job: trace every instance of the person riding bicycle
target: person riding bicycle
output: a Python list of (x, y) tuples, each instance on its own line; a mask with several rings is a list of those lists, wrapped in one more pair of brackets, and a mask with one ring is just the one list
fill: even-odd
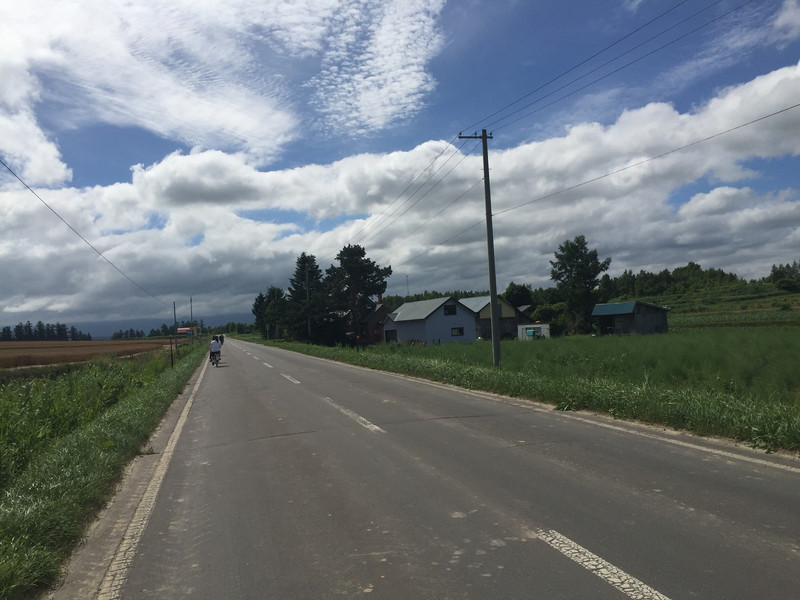
[(218, 361), (221, 356), (221, 345), (218, 336), (214, 335), (210, 343), (210, 360), (213, 364), (215, 356), (216, 355)]

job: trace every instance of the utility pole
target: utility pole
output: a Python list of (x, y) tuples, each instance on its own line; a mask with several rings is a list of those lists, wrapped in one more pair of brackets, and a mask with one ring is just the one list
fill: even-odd
[(310, 312), (310, 284), (308, 268), (308, 257), (306, 257), (305, 266), (305, 280), (306, 298), (307, 324), (308, 342), (311, 343), (311, 327)]
[(483, 152), (484, 183), (485, 197), (486, 223), (488, 255), (490, 294), (491, 333), (492, 337), (493, 363), (496, 368), (500, 366), (499, 305), (497, 299), (497, 292), (493, 233), (488, 155), (488, 139), (492, 139), (492, 135), (487, 133), (486, 129), (483, 129), (480, 135), (464, 136), (459, 134), (459, 139), (481, 139)]

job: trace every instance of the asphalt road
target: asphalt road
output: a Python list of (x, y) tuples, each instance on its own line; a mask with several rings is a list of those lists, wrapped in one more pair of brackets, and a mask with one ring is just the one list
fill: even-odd
[(800, 597), (800, 460), (586, 414), (562, 413), (543, 406), (342, 365), (230, 339), (224, 344), (222, 366), (204, 368), (160, 462), (161, 478), (138, 508), (139, 529), (131, 526), (106, 577), (100, 598), (315, 599), (338, 598), (423, 599), (783, 599)]

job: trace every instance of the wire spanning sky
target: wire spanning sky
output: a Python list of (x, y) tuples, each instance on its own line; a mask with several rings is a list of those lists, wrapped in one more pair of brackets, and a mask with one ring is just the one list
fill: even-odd
[(0, 168), (0, 326), (38, 320), (69, 323), (147, 318), (171, 322), (173, 301), (184, 319), (192, 296), (194, 315), (248, 314), (255, 296), (272, 285), (285, 288), (301, 252), (313, 253), (324, 270), (345, 244), (363, 244), (370, 259), (394, 269), (387, 293), (488, 289), (480, 143), (457, 138), (485, 128), (494, 134), (489, 143), (498, 285), (501, 292), (511, 282), (549, 286), (550, 261), (559, 244), (582, 234), (602, 258), (612, 257), (610, 272), (672, 269), (692, 261), (750, 278), (767, 276), (773, 264), (800, 261), (800, 5), (797, 0), (599, 0), (595, 2), (532, 0), (348, 0), (105, 1), (0, 0), (0, 158), (10, 169)]

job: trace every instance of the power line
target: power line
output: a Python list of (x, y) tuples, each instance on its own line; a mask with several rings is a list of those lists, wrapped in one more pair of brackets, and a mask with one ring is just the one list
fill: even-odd
[[(499, 109), (475, 123), (462, 129), (468, 131), (474, 129), (487, 120), (490, 119), (515, 105), (587, 63), (599, 56), (663, 17), (687, 2), (689, 0), (683, 0), (647, 22), (581, 61), (555, 77), (546, 82), (514, 101)], [(722, 1), (718, 0), (707, 8)]]
[(706, 137), (677, 148), (672, 149), (657, 155), (643, 159), (637, 162), (593, 178), (523, 203), (516, 206), (501, 210), (493, 214), (497, 216), (561, 194), (584, 186), (656, 160), (701, 144), (759, 122), (800, 107), (800, 103), (798, 103), (731, 128)]
[[(493, 212), (493, 216), (498, 216), (530, 205), (585, 186), (642, 165), (701, 144), (741, 129), (800, 107), (800, 102), (774, 112), (757, 118), (682, 146), (678, 147), (604, 174), (567, 187), (512, 207), (495, 212)], [(401, 266), (410, 263), (420, 257), (428, 254), (437, 248), (441, 247), (464, 234), (484, 222), (485, 218), (483, 218), (428, 249), (399, 264)]]
[[(449, 148), (453, 147), (453, 143), (456, 138), (454, 137), (424, 169), (396, 196), (394, 200), (385, 207), (371, 223), (367, 222), (360, 231), (353, 236), (350, 240), (354, 243), (371, 227), (375, 226), (387, 210), (399, 200), (426, 172), (428, 172), (439, 159)], [(423, 187), (441, 168), (432, 174), (425, 182), (421, 184), (417, 191)], [(467, 142), (463, 142), (453, 153), (454, 155)], [(396, 209), (386, 217), (390, 217), (399, 209)], [(417, 192), (414, 192), (409, 199), (413, 197)]]
[(137, 288), (144, 293), (159, 302), (166, 305), (167, 304), (155, 296), (135, 281), (102, 253), (68, 222), (49, 204), (36, 192), (13, 170), (0, 158), (0, 163), (4, 167), (32, 194), (60, 220), (76, 235), (99, 256)]
[[(705, 23), (659, 47), (576, 89), (531, 112), (525, 114), (505, 124), (497, 125), (502, 122), (603, 68), (669, 32), (722, 2), (722, 0), (716, 0), (706, 6), (665, 29), (653, 36), (556, 89), (508, 114), (497, 119), (488, 125), (496, 130), (502, 129), (587, 88), (604, 79), (672, 45), (753, 2), (748, 0), (731, 10)], [(486, 117), (488, 119), (503, 112), (592, 60), (661, 19), (687, 2), (689, 0), (682, 0), (638, 27), (534, 90)], [(384, 210), (374, 222), (366, 224), (354, 239), (361, 236), (362, 241), (368, 240), (384, 230), (419, 202), (421, 198), (401, 212), (397, 214), (442, 168), (437, 169), (410, 197), (386, 217), (387, 221), (377, 230), (370, 234), (366, 231), (371, 227), (377, 227), (381, 216), (402, 197), (443, 154), (444, 149)], [(433, 187), (442, 182), (452, 171), (451, 169)], [(465, 130), (470, 130), (474, 126), (470, 126)]]
[[(378, 230), (373, 232), (363, 240), (366, 241), (383, 231), (390, 225), (402, 216), (426, 197), (464, 161), (478, 145), (477, 143), (467, 154), (463, 155), (459, 161), (421, 196), (417, 200), (396, 216), (393, 220), (386, 223)], [(455, 154), (454, 154), (434, 173), (425, 183), (427, 184), (449, 161)], [(399, 210), (413, 198), (412, 194), (397, 210)], [(441, 213), (441, 210), (437, 215)]]
[[(556, 99), (549, 103), (504, 124), (502, 122), (605, 67), (700, 15), (723, 1), (716, 0), (653, 36), (578, 77), (516, 110), (489, 123), (487, 127), (497, 130), (503, 129), (595, 84), (691, 35), (753, 2), (749, 0), (655, 49)], [(689, 1), (682, 0), (622, 37), (520, 98), (489, 115), (486, 119), (498, 115), (554, 82), (589, 62), (667, 15)], [(388, 224), (377, 232), (385, 230)], [(465, 130), (470, 130), (475, 126), (470, 126)], [(404, 211), (395, 218), (402, 217)], [(449, 173), (442, 178), (446, 178)]]
[(753, 2), (755, 0), (748, 0), (738, 6), (683, 34), (662, 45), (575, 89), (536, 109), (524, 114), (517, 118), (501, 125), (498, 124), (564, 89), (628, 54), (703, 12), (721, 0), (718, 1), (653, 37), (582, 75), (510, 113), (488, 124), (487, 127), (493, 127), (495, 131), (503, 129), (551, 106), (649, 57), (716, 22), (723, 19), (736, 11)]

